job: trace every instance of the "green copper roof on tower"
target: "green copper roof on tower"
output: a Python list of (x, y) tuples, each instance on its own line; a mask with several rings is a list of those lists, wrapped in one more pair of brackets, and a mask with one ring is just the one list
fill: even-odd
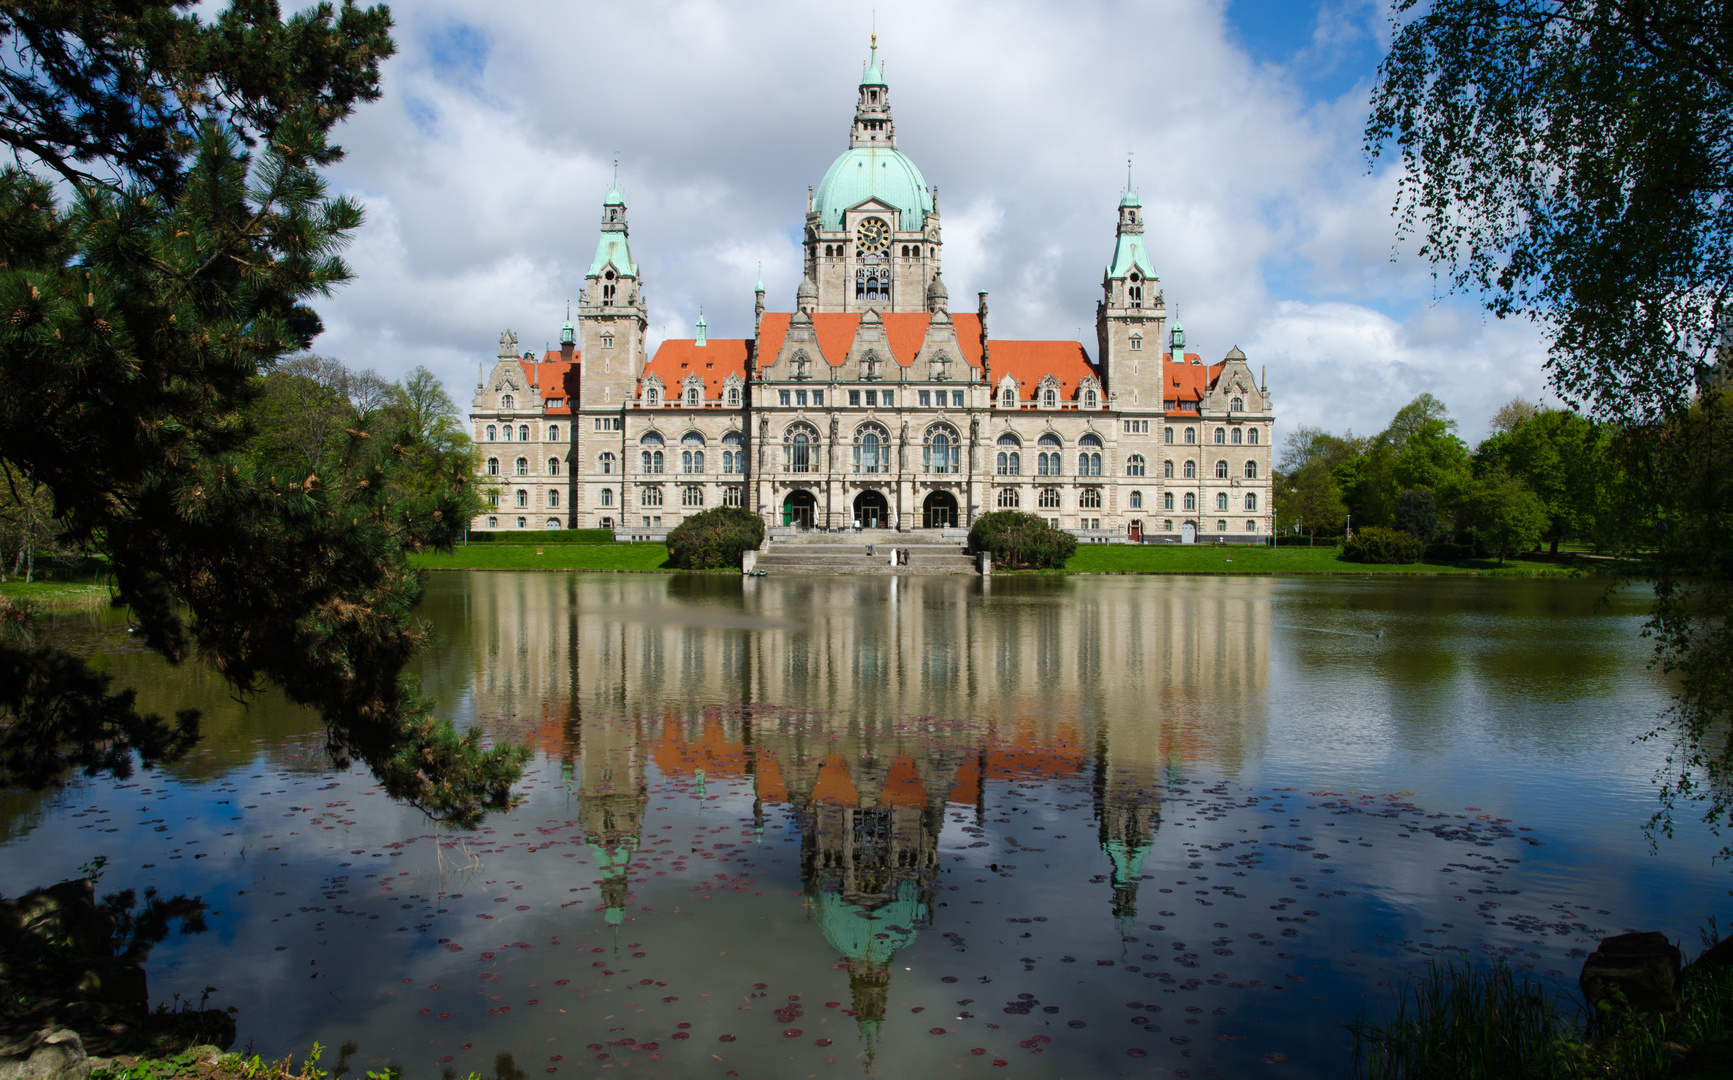
[(871, 58), (860, 85), (864, 86), (875, 85), (881, 86), (885, 84), (882, 72), (877, 56), (876, 32), (872, 35)]

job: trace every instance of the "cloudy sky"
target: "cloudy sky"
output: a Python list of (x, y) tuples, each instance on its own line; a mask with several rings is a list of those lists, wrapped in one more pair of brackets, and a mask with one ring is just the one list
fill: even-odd
[(1541, 397), (1543, 348), (1532, 326), (1489, 319), (1469, 300), (1443, 294), (1392, 228), (1393, 173), (1368, 169), (1359, 143), (1371, 80), (1389, 31), (1382, 0), (878, 0), (877, 5), (754, 0), (638, 0), (631, 2), (396, 0), (398, 54), (384, 69), (384, 94), (338, 133), (349, 153), (332, 182), (365, 204), (368, 220), (348, 253), (359, 280), (320, 306), (328, 328), (316, 349), (394, 377), (420, 362), (438, 373), (462, 405), (507, 327), (531, 350), (553, 342), (590, 259), (616, 152), (650, 307), (652, 340), (688, 336), (701, 307), (713, 337), (748, 336), (759, 264), (773, 310), (793, 307), (806, 192), (846, 146), (857, 85), (875, 19), (900, 145), (941, 194), (947, 283), (954, 298), (989, 290), (995, 337), (1068, 338), (1090, 330), (1130, 151), (1164, 293), (1183, 318), (1190, 348), (1215, 361), (1237, 343), (1267, 373), (1282, 429), (1299, 423), (1371, 433), (1421, 390), (1444, 399), (1470, 442), (1484, 436), (1491, 412), (1513, 396)]

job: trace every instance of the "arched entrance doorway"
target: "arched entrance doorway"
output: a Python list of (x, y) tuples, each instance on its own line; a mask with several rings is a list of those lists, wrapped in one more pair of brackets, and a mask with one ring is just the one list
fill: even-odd
[(889, 527), (890, 516), (888, 503), (883, 493), (868, 490), (860, 493), (854, 501), (854, 521), (858, 522), (863, 529), (880, 529)]
[(1197, 528), (1195, 523), (1191, 521), (1187, 521), (1182, 524), (1181, 531), (1181, 543), (1188, 544), (1196, 543)]
[(792, 526), (807, 530), (813, 526), (816, 512), (816, 499), (812, 492), (804, 490), (797, 490), (790, 493), (784, 501), (782, 513), (782, 523), (786, 526)]
[(922, 528), (948, 528), (956, 526), (958, 519), (957, 501), (950, 492), (936, 491), (928, 495), (923, 504)]

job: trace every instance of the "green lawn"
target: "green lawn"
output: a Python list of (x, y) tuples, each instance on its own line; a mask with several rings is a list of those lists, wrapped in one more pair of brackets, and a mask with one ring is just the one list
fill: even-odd
[(110, 593), (106, 585), (82, 581), (39, 580), (28, 583), (15, 579), (0, 583), (0, 596), (16, 601), (26, 601), (39, 608), (81, 607), (108, 604)]
[(450, 555), (432, 553), (413, 556), (410, 563), (417, 568), (433, 570), (478, 569), (637, 571), (667, 570), (668, 553), (665, 545), (658, 543), (558, 544), (544, 545), (539, 556), (534, 545), (482, 543), (456, 547)]
[(1455, 563), (1422, 563), (1403, 565), (1358, 564), (1340, 560), (1333, 546), (1305, 547), (1219, 547), (1208, 545), (1081, 545), (1065, 567), (1065, 572), (1092, 573), (1320, 574), (1324, 573), (1489, 574), (1512, 576), (1561, 575), (1584, 573), (1568, 560), (1553, 561), (1550, 556), (1512, 559), (1501, 569), (1495, 560), (1471, 560)]

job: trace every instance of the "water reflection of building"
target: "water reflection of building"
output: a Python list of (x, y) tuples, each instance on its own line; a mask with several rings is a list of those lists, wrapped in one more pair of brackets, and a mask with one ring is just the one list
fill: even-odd
[(575, 726), (577, 749), (578, 818), (600, 874), (605, 916), (608, 925), (619, 925), (623, 918), (632, 862), (641, 842), (648, 799), (646, 760), (648, 745), (640, 722), (616, 716), (591, 718)]
[(1136, 902), (1144, 859), (1152, 847), (1159, 823), (1163, 761), (1156, 728), (1131, 717), (1108, 716), (1100, 726), (1094, 764), (1095, 809), (1102, 848), (1110, 861), (1114, 916), (1123, 935), (1137, 914)]

